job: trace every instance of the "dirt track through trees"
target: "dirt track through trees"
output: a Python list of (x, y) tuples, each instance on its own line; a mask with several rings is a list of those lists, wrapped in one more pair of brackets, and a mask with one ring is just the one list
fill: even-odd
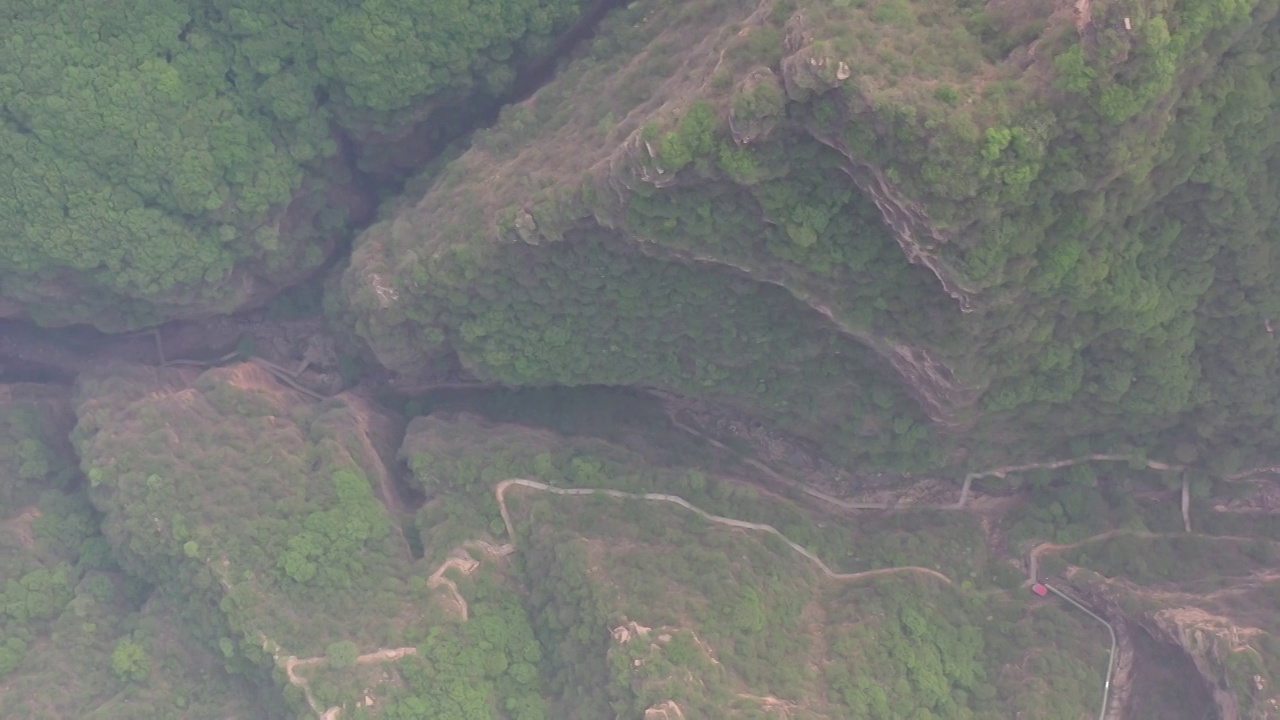
[[(515, 539), (515, 526), (506, 502), (506, 494), (513, 486), (564, 496), (600, 495), (620, 499), (670, 503), (681, 507), (713, 523), (744, 530), (764, 532), (775, 536), (819, 569), (826, 578), (841, 581), (852, 581), (899, 573), (922, 574), (952, 585), (950, 577), (934, 569), (917, 566), (900, 566), (850, 573), (836, 572), (810, 550), (794, 542), (773, 526), (714, 515), (678, 496), (661, 493), (634, 493), (602, 488), (563, 488), (524, 478), (510, 478), (495, 485), (495, 495), (508, 537)], [(468, 607), (455, 582), (445, 575), (451, 568), (469, 576), (481, 564), (465, 551), (472, 547), (492, 557), (506, 556), (515, 551), (513, 543), (497, 545), (478, 540), (463, 543), (428, 578), (429, 587), (445, 587), (458, 605), (464, 621), (468, 618)], [(958, 502), (954, 504), (907, 506), (915, 509), (966, 510), (973, 481), (985, 477), (1004, 477), (1008, 474), (1040, 469), (1057, 469), (1087, 462), (1108, 461), (1115, 462), (1140, 460), (1129, 456), (1098, 454), (1073, 459), (1009, 466), (969, 474), (965, 477)], [(892, 509), (898, 506), (888, 502), (859, 502), (842, 500), (781, 475), (761, 462), (748, 458), (746, 462), (776, 480), (841, 509)], [(1069, 550), (1090, 543), (1121, 535), (1157, 538), (1174, 534), (1113, 530), (1069, 544), (1041, 543), (1028, 552), (1028, 582), (1036, 582), (1040, 556), (1045, 553)], [(328, 661), (322, 657), (303, 659), (290, 656), (281, 659), (290, 682), (302, 690), (310, 706), (322, 720), (337, 720), (340, 708), (318, 709), (305, 678), (296, 673), (297, 668), (319, 665)], [(416, 652), (415, 648), (381, 649), (359, 657), (357, 663), (392, 661)], [(729, 447), (670, 417), (673, 425), (684, 432), (694, 435), (722, 450), (729, 451)], [(1143, 459), (1146, 468), (1157, 470), (1177, 470), (1181, 467)], [(1251, 540), (1243, 537), (1211, 536), (1223, 540)]]

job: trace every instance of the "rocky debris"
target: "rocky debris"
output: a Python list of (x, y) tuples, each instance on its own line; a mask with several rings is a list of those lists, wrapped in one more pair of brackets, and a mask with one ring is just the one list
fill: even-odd
[(611, 632), (614, 642), (620, 645), (625, 644), (634, 639), (647, 637), (652, 629), (639, 624), (634, 621), (629, 621), (614, 628)]
[(659, 704), (652, 706), (645, 711), (644, 720), (681, 720), (685, 717), (679, 705), (675, 702), (671, 700), (667, 700)]
[(955, 427), (961, 424), (960, 414), (962, 410), (975, 404), (981, 396), (981, 389), (965, 386), (958, 382), (950, 368), (925, 348), (893, 343), (888, 356), (889, 362), (903, 379), (910, 391), (933, 422), (945, 427)]
[(537, 244), (538, 237), (538, 226), (532, 214), (527, 210), (521, 210), (517, 215), (514, 226), (517, 234), (521, 241), (532, 244)]
[(788, 97), (797, 102), (803, 102), (823, 93), (841, 86), (851, 75), (849, 65), (831, 56), (832, 50), (823, 43), (818, 42), (800, 49), (782, 60), (782, 71)]
[(850, 162), (843, 168), (856, 185), (873, 200), (883, 220), (892, 232), (910, 264), (923, 265), (937, 278), (943, 290), (958, 302), (961, 312), (972, 312), (975, 291), (964, 286), (960, 279), (933, 250), (948, 241), (933, 225), (923, 207), (908, 198), (881, 170), (854, 157), (842, 141), (823, 140), (816, 131), (814, 137), (841, 152)]

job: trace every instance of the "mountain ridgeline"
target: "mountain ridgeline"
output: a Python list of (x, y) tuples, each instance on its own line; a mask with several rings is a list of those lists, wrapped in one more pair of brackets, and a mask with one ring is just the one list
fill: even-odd
[(408, 376), (455, 362), (478, 377), (512, 385), (605, 383), (650, 385), (731, 405), (808, 438), (847, 461), (900, 470), (925, 470), (956, 462), (1114, 452), (1142, 453), (1223, 473), (1267, 461), (1277, 405), (1274, 272), (1277, 27), (1275, 2), (1080, 3), (708, 2), (638, 3), (610, 17), (591, 47), (532, 99), (512, 108), (438, 177), (423, 197), (362, 234), (336, 299), (384, 366)]

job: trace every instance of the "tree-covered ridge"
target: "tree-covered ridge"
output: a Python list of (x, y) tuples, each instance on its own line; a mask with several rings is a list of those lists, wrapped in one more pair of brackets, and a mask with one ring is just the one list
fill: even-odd
[[(230, 666), (257, 676), (288, 657), (323, 657), (334, 643), (353, 643), (360, 652), (405, 645), (434, 594), (425, 581), (431, 570), (415, 562), (404, 534), (380, 497), (387, 489), (376, 482), (386, 472), (375, 449), (381, 440), (367, 437), (376, 427), (358, 407), (339, 398), (317, 405), (278, 384), (253, 364), (194, 373), (127, 367), (80, 383), (79, 423), (74, 436), (93, 501), (103, 514), (103, 532), (124, 570), (181, 598), (201, 638), (224, 653)], [(285, 696), (305, 707), (299, 689), (281, 676)]]
[(73, 717), (99, 720), (186, 717), (210, 720), (232, 717), (278, 717), (279, 704), (246, 678), (233, 678), (223, 669), (223, 658), (192, 635), (176, 604), (145, 583), (122, 572), (99, 528), (101, 518), (74, 477), (65, 445), (72, 407), (67, 390), (41, 385), (0, 385), (0, 422), (11, 431), (0, 439), (0, 453), (14, 452), (18, 461), (11, 469), (7, 458), (0, 475), (0, 658), (0, 717), (49, 719)]
[(0, 158), (14, 173), (0, 189), (0, 297), (19, 302), (27, 314), (46, 325), (90, 322), (112, 329), (239, 309), (308, 276), (371, 202), (352, 176), (354, 158), (338, 156), (341, 135), (403, 134), (422, 124), (433, 139), (446, 129), (432, 116), (438, 105), (468, 100), (485, 106), (511, 90), (517, 67), (538, 62), (584, 9), (578, 0), (486, 0), (432, 3), (330, 1), (322, 3), (153, 0), (120, 9), (96, 3), (53, 4), (18, 0), (7, 2), (0, 54)]
[[(507, 248), (490, 264), (420, 285), (413, 314), (430, 325), (424, 333), (414, 321), (390, 328), (380, 348), (406, 358), (434, 347), (439, 351), (454, 350), (464, 366), (480, 375), (514, 385), (540, 386), (583, 382), (666, 387), (732, 404), (754, 396), (779, 426), (808, 437), (848, 439), (847, 455), (872, 454), (885, 466), (909, 467), (933, 460), (939, 447), (928, 442), (927, 420), (860, 344), (805, 318), (803, 306), (776, 287), (760, 286), (724, 273), (653, 258), (618, 244), (616, 237), (600, 232), (586, 232), (540, 250), (520, 245)], [(399, 310), (391, 309), (373, 321), (381, 322)], [(475, 302), (476, 296), (494, 298), (495, 303)], [(850, 385), (848, 378), (859, 378), (867, 384)], [(395, 365), (411, 373), (412, 365)]]
[[(358, 246), (343, 286), (361, 331), (386, 366), (410, 374), (457, 352), (469, 371), (507, 383), (617, 382), (610, 350), (654, 342), (628, 311), (648, 307), (636, 289), (613, 292), (600, 283), (598, 253), (565, 267), (567, 284), (527, 270), (532, 256), (561, 257), (584, 231), (618, 254), (629, 243), (654, 257), (687, 262), (705, 280), (715, 266), (784, 288), (831, 323), (807, 336), (838, 333), (867, 347), (866, 362), (896, 374), (915, 402), (880, 398), (896, 417), (924, 411), (935, 423), (966, 429), (970, 457), (999, 457), (1013, 436), (1020, 453), (1076, 453), (1128, 445), (1226, 468), (1251, 460), (1274, 418), (1276, 342), (1266, 329), (1279, 304), (1272, 285), (1273, 188), (1276, 3), (1091, 3), (1086, 16), (1062, 9), (904, 3), (637, 3), (608, 21), (591, 49), (530, 101), (506, 111), (504, 121), (450, 167), (417, 205), (370, 229)], [(691, 368), (727, 365), (716, 342), (693, 330), (679, 366), (651, 364), (645, 382), (687, 393)], [(767, 381), (701, 392), (777, 421), (781, 416)], [(759, 379), (795, 366), (764, 346), (754, 359), (735, 351), (732, 375)], [(666, 296), (691, 307), (702, 287), (692, 280)], [(470, 318), (517, 313), (521, 321), (497, 325)], [(493, 290), (463, 291), (502, 274), (516, 269)], [(824, 390), (864, 383), (845, 372)], [(844, 452), (856, 434), (834, 430)], [(673, 335), (696, 321), (684, 318), (668, 325)], [(617, 234), (602, 237), (582, 226), (612, 227)], [(714, 293), (732, 309), (739, 296)]]

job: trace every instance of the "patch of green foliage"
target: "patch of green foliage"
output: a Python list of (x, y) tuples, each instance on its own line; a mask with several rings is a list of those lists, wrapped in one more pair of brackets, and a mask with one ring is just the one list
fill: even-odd
[(43, 489), (69, 487), (76, 469), (65, 452), (66, 434), (73, 419), (69, 395), (60, 389), (37, 385), (8, 385), (0, 389), (0, 450), (0, 520), (11, 518), (34, 504)]
[(418, 655), (406, 661), (400, 670), (414, 696), (397, 700), (381, 717), (397, 720), (426, 720), (430, 718), (465, 720), (476, 719), (543, 720), (549, 717), (542, 684), (542, 649), (517, 595), (507, 588), (481, 582), (469, 594), (469, 618), (464, 624), (435, 627), (420, 646)]

